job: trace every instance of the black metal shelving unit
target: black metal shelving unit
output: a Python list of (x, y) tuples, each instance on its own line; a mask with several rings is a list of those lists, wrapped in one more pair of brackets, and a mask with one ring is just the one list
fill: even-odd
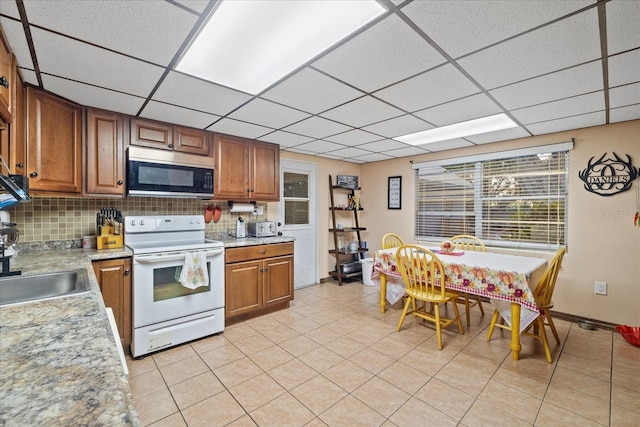
[[(359, 188), (355, 189), (334, 185), (331, 174), (329, 176), (330, 202), (330, 209), (332, 221), (332, 227), (328, 231), (333, 234), (334, 249), (330, 249), (329, 253), (335, 256), (335, 270), (329, 272), (329, 275), (338, 281), (338, 285), (342, 285), (344, 279), (361, 279), (362, 274), (360, 261), (368, 249), (362, 247), (361, 232), (367, 230), (359, 225), (358, 212), (364, 210), (357, 204), (352, 207), (348, 205), (344, 207), (336, 205), (335, 193), (338, 192), (346, 195), (347, 200), (354, 200), (355, 193)], [(347, 247), (340, 245), (341, 237), (344, 237), (355, 234), (358, 245), (357, 249), (351, 250)], [(353, 222), (354, 226), (338, 228), (336, 224), (346, 220)]]

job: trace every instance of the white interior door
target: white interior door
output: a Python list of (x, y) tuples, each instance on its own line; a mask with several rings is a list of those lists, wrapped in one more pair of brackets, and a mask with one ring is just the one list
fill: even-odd
[(295, 238), (294, 247), (294, 288), (300, 288), (318, 283), (316, 267), (317, 245), (317, 165), (309, 163), (286, 160), (281, 160), (281, 197), (279, 213), (279, 221), (282, 225), (283, 234)]

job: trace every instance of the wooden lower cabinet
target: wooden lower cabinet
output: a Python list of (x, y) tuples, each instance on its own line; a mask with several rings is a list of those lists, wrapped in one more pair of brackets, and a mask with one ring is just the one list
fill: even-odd
[(279, 244), (261, 245), (237, 248), (230, 248), (226, 249), (225, 294), (225, 315), (226, 325), (288, 307), (290, 302), (293, 298), (293, 243), (283, 243)]
[(122, 345), (125, 352), (129, 355), (132, 332), (132, 313), (131, 258), (120, 258), (118, 259), (102, 260), (93, 262), (93, 268), (99, 284), (104, 302), (106, 307), (111, 307), (115, 318)]

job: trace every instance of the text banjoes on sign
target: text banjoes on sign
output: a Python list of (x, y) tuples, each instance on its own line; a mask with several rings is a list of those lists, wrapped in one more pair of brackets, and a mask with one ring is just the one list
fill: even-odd
[(598, 160), (594, 162), (595, 157), (591, 157), (586, 168), (578, 173), (580, 179), (584, 182), (584, 186), (586, 190), (601, 196), (611, 196), (626, 191), (630, 189), (634, 180), (638, 178), (639, 168), (632, 165), (631, 157), (627, 154), (625, 161), (613, 151), (613, 158), (605, 153)]

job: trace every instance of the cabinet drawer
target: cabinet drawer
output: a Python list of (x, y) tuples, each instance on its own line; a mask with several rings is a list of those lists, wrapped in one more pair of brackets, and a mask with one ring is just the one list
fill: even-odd
[(243, 261), (260, 259), (293, 254), (293, 243), (270, 244), (226, 249), (226, 263), (240, 262)]

